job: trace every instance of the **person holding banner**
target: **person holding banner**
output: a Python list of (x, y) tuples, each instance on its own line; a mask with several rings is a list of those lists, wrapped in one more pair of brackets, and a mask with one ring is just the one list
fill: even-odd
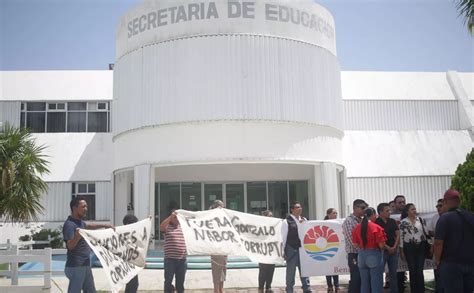
[[(328, 291), (333, 291), (334, 287), (335, 289), (335, 291), (338, 292), (340, 288), (339, 287), (339, 276), (337, 275), (334, 275), (330, 276), (326, 276), (326, 280), (328, 288)], [(325, 215), (324, 220), (328, 220), (337, 219), (337, 214), (338, 216), (337, 210), (334, 208), (329, 208), (326, 212), (326, 217)]]
[[(282, 228), (282, 235), (286, 264), (286, 293), (293, 293), (293, 289), (295, 281), (296, 268), (297, 266), (301, 276), (301, 271), (299, 249), (301, 247), (301, 243), (298, 232), (298, 228), (299, 224), (308, 220), (301, 216), (302, 212), (302, 205), (298, 202), (293, 202), (290, 206), (290, 214), (283, 223)], [(302, 285), (303, 293), (311, 293), (309, 277), (300, 277)]]
[[(275, 268), (275, 264), (259, 263), (259, 270), (258, 283), (259, 281), (258, 290), (260, 292), (264, 292), (264, 287), (266, 292), (271, 292), (271, 285), (273, 278)], [(272, 217), (273, 215), (271, 210), (266, 210), (262, 212), (262, 215), (268, 217)]]
[[(138, 289), (139, 285), (138, 275), (133, 278), (126, 284), (125, 293), (136, 293)], [(132, 224), (138, 222), (138, 218), (134, 215), (126, 215), (123, 219), (123, 224), (126, 225)]]
[(177, 218), (177, 215), (174, 208), (171, 213), (160, 225), (160, 230), (164, 235), (164, 292), (169, 293), (173, 292), (173, 287), (172, 285), (173, 277), (175, 278), (176, 290), (179, 293), (184, 293), (184, 284), (187, 267), (186, 258), (186, 246), (181, 226)]
[(360, 272), (361, 282), (361, 293), (383, 293), (383, 273), (384, 265), (382, 252), (385, 247), (387, 238), (382, 227), (375, 223), (376, 213), (374, 209), (370, 207), (365, 209), (365, 216), (360, 224), (357, 225), (352, 235), (353, 244), (360, 248), (358, 255), (358, 267)]
[[(211, 266), (213, 282), (214, 290), (215, 293), (224, 293), (223, 287), (224, 289), (224, 282), (226, 278), (227, 264), (227, 255), (211, 255)], [(220, 200), (215, 200), (209, 209), (221, 208), (225, 207), (224, 203)]]
[(96, 291), (95, 285), (90, 263), (91, 248), (89, 246), (79, 233), (79, 229), (90, 229), (92, 230), (106, 228), (113, 228), (113, 226), (109, 224), (95, 224), (87, 223), (83, 220), (87, 213), (87, 203), (84, 197), (80, 196), (75, 196), (70, 203), (71, 215), (68, 217), (63, 226), (63, 238), (66, 244), (67, 252), (67, 258), (65, 266), (65, 275), (69, 280), (68, 289), (68, 293), (80, 293), (82, 289), (84, 293), (95, 293)]

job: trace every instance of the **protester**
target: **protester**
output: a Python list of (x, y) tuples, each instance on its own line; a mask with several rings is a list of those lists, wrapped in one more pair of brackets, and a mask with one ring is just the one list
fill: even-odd
[(393, 200), (388, 203), (389, 205), (390, 211), (391, 213), (395, 213), (395, 201)]
[[(436, 207), (437, 211), (437, 212), (431, 219), (427, 225), (429, 235), (432, 237), (435, 237), (435, 230), (437, 222), (444, 211), (443, 206), (443, 199), (441, 198), (442, 199), (438, 199)], [(435, 293), (442, 293), (444, 292), (442, 288), (441, 281), (438, 268), (434, 267), (435, 287)]]
[[(223, 287), (224, 289), (224, 281), (226, 280), (227, 262), (227, 256), (223, 255), (211, 255), (211, 264), (213, 283), (215, 293), (220, 293), (224, 292)], [(215, 200), (209, 209), (221, 208), (225, 207), (224, 203), (220, 200)]]
[[(138, 275), (133, 278), (126, 284), (125, 293), (136, 293), (138, 289), (139, 285)], [(123, 224), (126, 225), (138, 222), (138, 218), (136, 216), (132, 215), (126, 215), (123, 219)]]
[(460, 195), (458, 191), (453, 189), (448, 189), (444, 195), (444, 199), (443, 204), (447, 212), (440, 217), (437, 223), (435, 231), (435, 248), (434, 248), (436, 264), (439, 267), (441, 282), (444, 292), (449, 293), (459, 292), (470, 293), (474, 292), (474, 214), (465, 210), (459, 208), (460, 204)]
[(365, 216), (360, 224), (357, 225), (352, 234), (352, 241), (356, 247), (360, 248), (358, 255), (358, 267), (360, 272), (361, 282), (361, 293), (383, 293), (383, 272), (384, 268), (383, 263), (383, 256), (382, 251), (385, 247), (386, 243), (386, 237), (383, 229), (379, 225), (375, 224), (376, 214), (375, 210), (371, 207), (365, 208)]
[(424, 292), (424, 278), (423, 269), (427, 246), (427, 232), (426, 232), (424, 220), (417, 216), (416, 208), (414, 204), (410, 203), (405, 206), (405, 212), (408, 216), (402, 220), (400, 224), (400, 230), (401, 238), (400, 245), (402, 249), (401, 254), (402, 259), (406, 260), (409, 269), (410, 287), (411, 292)]
[(94, 280), (90, 264), (90, 259), (91, 249), (79, 233), (79, 229), (90, 229), (92, 230), (104, 228), (113, 228), (113, 226), (108, 224), (97, 224), (87, 223), (83, 220), (87, 213), (87, 204), (85, 198), (81, 196), (75, 196), (70, 203), (71, 215), (68, 217), (63, 226), (63, 238), (66, 244), (67, 252), (67, 258), (65, 266), (65, 276), (69, 279), (68, 290), (69, 293), (79, 293), (82, 289), (84, 293), (95, 293), (96, 291)]
[(388, 274), (390, 293), (398, 293), (397, 274), (399, 253), (398, 252), (400, 237), (399, 227), (394, 219), (390, 218), (390, 208), (389, 204), (385, 203), (380, 203), (377, 207), (377, 211), (379, 215), (375, 222), (377, 224), (384, 229), (387, 239), (383, 252), (384, 256), (384, 265), (387, 264), (389, 273)]
[[(403, 213), (406, 203), (406, 199), (404, 195), (396, 195), (394, 199), (394, 209), (391, 215), (391, 219), (392, 217), (397, 223), (397, 225), (400, 225), (401, 218), (402, 219), (406, 217)], [(400, 293), (404, 292), (405, 288), (406, 276), (406, 272), (397, 272), (397, 285), (399, 293)]]
[(168, 217), (161, 222), (160, 226), (160, 230), (164, 235), (164, 293), (170, 293), (174, 291), (172, 284), (173, 278), (175, 278), (175, 287), (177, 292), (180, 293), (184, 292), (184, 284), (187, 267), (186, 256), (186, 247), (184, 237), (181, 226), (177, 218), (177, 215), (174, 209), (173, 209)]
[[(333, 275), (331, 276), (326, 276), (326, 280), (328, 289), (328, 291), (332, 291), (335, 289), (336, 292), (338, 292), (340, 288), (339, 287), (339, 276), (337, 275)], [(336, 219), (338, 214), (336, 209), (334, 208), (328, 208), (326, 212), (326, 217), (325, 215), (324, 220), (329, 220)]]
[(345, 241), (345, 249), (348, 256), (348, 264), (350, 272), (349, 293), (356, 293), (360, 292), (361, 287), (361, 283), (360, 274), (358, 266), (358, 255), (359, 249), (354, 245), (352, 241), (348, 241), (352, 238), (353, 231), (359, 223), (361, 223), (365, 208), (368, 206), (366, 202), (360, 199), (353, 200), (353, 213), (346, 218), (342, 224), (342, 228), (344, 236), (347, 241)]
[(290, 214), (283, 223), (282, 228), (282, 235), (286, 264), (286, 293), (292, 293), (295, 281), (296, 267), (297, 267), (300, 274), (300, 278), (302, 287), (304, 293), (311, 292), (310, 287), (310, 282), (308, 277), (301, 277), (301, 270), (299, 253), (299, 249), (301, 246), (301, 242), (298, 233), (298, 225), (306, 220), (306, 218), (302, 217), (302, 205), (298, 202), (293, 202), (290, 206)]
[[(264, 292), (264, 288), (265, 288), (265, 292), (272, 292), (271, 287), (271, 285), (273, 278), (275, 268), (275, 264), (271, 264), (259, 263), (259, 268), (258, 283), (259, 281), (258, 290), (260, 292)], [(266, 210), (262, 212), (262, 216), (272, 217), (273, 215), (271, 210)]]

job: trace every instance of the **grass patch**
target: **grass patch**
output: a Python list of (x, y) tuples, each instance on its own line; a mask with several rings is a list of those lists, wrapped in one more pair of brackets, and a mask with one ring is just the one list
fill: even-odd
[(0, 270), (8, 270), (8, 263), (0, 263)]

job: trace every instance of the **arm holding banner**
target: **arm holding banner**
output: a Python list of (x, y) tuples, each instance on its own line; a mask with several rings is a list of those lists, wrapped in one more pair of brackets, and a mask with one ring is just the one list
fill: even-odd
[(167, 229), (169, 225), (172, 221), (177, 221), (177, 213), (173, 211), (160, 225), (160, 232), (162, 233), (166, 233)]
[(114, 229), (116, 228), (112, 225), (110, 224), (100, 224), (90, 223), (86, 223), (86, 227), (85, 228), (89, 230), (106, 229)]

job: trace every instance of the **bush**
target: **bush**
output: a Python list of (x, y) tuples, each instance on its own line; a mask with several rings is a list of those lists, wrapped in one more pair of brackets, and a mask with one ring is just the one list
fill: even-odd
[(456, 171), (454, 176), (452, 177), (452, 181), (451, 188), (458, 190), (461, 194), (461, 207), (469, 211), (474, 212), (474, 149), (472, 149), (470, 153), (466, 155), (466, 160), (463, 164), (459, 164)]
[(46, 241), (50, 240), (50, 244), (33, 244), (33, 249), (42, 249), (46, 247), (57, 248), (63, 248), (63, 242), (61, 230), (61, 227), (58, 228), (54, 230), (50, 229), (42, 229), (39, 231), (34, 233), (30, 236), (31, 235), (26, 235), (19, 237), (20, 242), (21, 241), (31, 241), (29, 240), (38, 241)]

